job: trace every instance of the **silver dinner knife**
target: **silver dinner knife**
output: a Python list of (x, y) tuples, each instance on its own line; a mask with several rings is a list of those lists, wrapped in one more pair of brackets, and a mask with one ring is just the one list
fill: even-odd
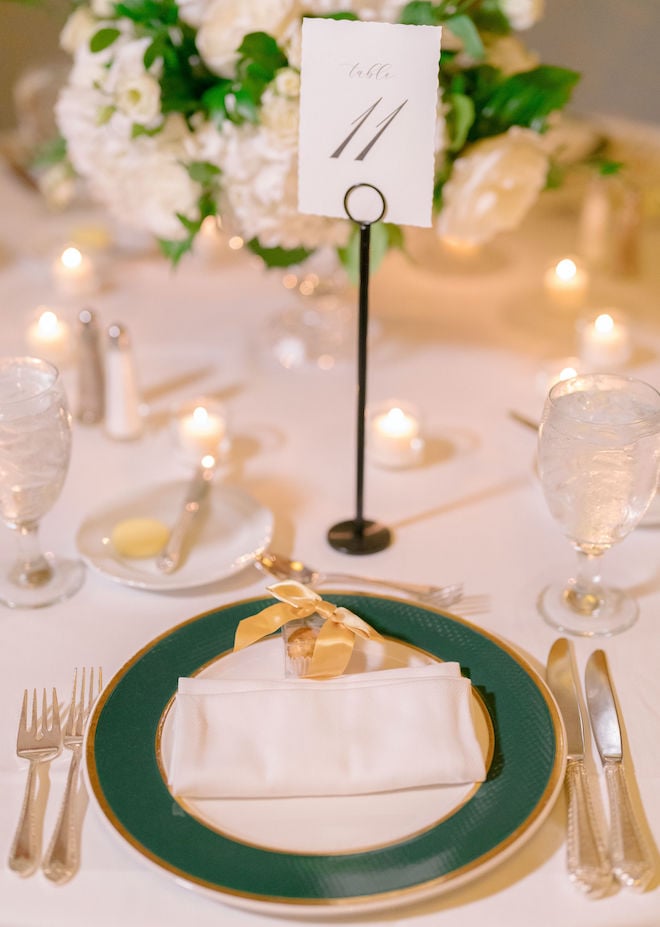
[(605, 894), (612, 883), (612, 873), (595, 818), (588, 780), (584, 765), (584, 731), (576, 681), (574, 676), (569, 642), (564, 638), (560, 638), (552, 645), (547, 662), (547, 682), (558, 704), (566, 728), (568, 756), (565, 781), (568, 801), (567, 844), (567, 866), (570, 880), (592, 898), (597, 898)]
[(620, 884), (641, 891), (645, 889), (655, 872), (652, 857), (637, 821), (627, 786), (622, 758), (623, 754), (620, 722), (614, 697), (605, 654), (602, 650), (596, 650), (589, 658), (585, 672), (585, 685), (588, 708), (595, 739), (604, 769), (609, 798), (610, 816), (610, 854), (614, 875)]
[(156, 566), (161, 572), (169, 574), (175, 571), (180, 564), (184, 546), (192, 526), (199, 513), (208, 494), (214, 474), (214, 466), (200, 465), (189, 484), (180, 513), (166, 544), (156, 560)]

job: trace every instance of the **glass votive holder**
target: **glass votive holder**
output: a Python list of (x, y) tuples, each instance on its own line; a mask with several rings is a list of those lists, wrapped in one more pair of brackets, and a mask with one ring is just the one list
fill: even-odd
[(367, 413), (366, 450), (370, 460), (378, 466), (395, 469), (416, 466), (422, 458), (425, 444), (422, 432), (422, 421), (417, 407), (410, 403), (395, 398), (369, 407)]
[(632, 342), (630, 328), (624, 317), (613, 309), (606, 309), (591, 317), (580, 320), (577, 326), (580, 361), (583, 373), (596, 372), (613, 372), (624, 366), (632, 355)]
[(198, 396), (178, 406), (174, 411), (172, 419), (172, 430), (175, 445), (183, 458), (191, 463), (198, 464), (203, 457), (210, 455), (218, 462), (228, 455), (230, 443), (227, 414), (224, 406), (217, 399), (207, 396)]
[(576, 256), (566, 256), (555, 260), (547, 268), (543, 277), (543, 287), (547, 304), (552, 308), (569, 311), (581, 309), (585, 304), (589, 289), (589, 274), (583, 263)]
[(25, 334), (25, 342), (28, 351), (31, 355), (50, 362), (60, 369), (73, 361), (75, 353), (75, 340), (71, 327), (68, 322), (61, 318), (53, 308), (41, 304), (36, 310)]
[(100, 289), (98, 271), (91, 257), (83, 252), (75, 245), (67, 245), (55, 258), (51, 265), (51, 274), (54, 287), (59, 295), (66, 298), (79, 299), (95, 295)]
[(316, 613), (306, 618), (295, 619), (286, 623), (282, 628), (282, 636), (284, 647), (284, 671), (287, 678), (304, 676), (309, 672), (317, 637), (325, 621)]
[(556, 383), (577, 376), (581, 369), (580, 358), (573, 356), (557, 358), (550, 359), (544, 363), (537, 375), (536, 382), (539, 394), (545, 399), (549, 391)]

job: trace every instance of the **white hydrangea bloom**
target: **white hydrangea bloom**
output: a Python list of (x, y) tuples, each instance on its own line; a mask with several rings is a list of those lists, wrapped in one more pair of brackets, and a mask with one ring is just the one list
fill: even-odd
[(530, 130), (514, 127), (504, 134), (481, 140), (468, 147), (454, 163), (452, 174), (443, 189), (443, 206), (435, 227), (441, 238), (473, 244), (483, 244), (500, 232), (516, 228), (535, 201), (545, 184), (548, 168), (548, 158), (536, 133)]
[(500, 7), (514, 29), (518, 31), (522, 31), (528, 29), (538, 22), (542, 18), (544, 11), (544, 0), (500, 0)]

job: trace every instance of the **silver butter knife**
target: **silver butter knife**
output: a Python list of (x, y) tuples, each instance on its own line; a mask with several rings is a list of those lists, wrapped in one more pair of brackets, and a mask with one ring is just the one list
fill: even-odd
[(193, 523), (197, 517), (208, 494), (214, 474), (214, 465), (207, 466), (203, 463), (195, 473), (188, 487), (179, 516), (173, 528), (168, 541), (156, 560), (156, 566), (161, 572), (169, 574), (175, 571), (180, 564), (184, 546)]
[(567, 866), (570, 880), (592, 898), (603, 896), (612, 884), (612, 873), (595, 818), (588, 780), (584, 765), (584, 731), (576, 681), (574, 675), (569, 641), (561, 637), (553, 644), (548, 657), (546, 677), (548, 684), (559, 706), (566, 730), (568, 755), (565, 783), (568, 795)]
[(622, 760), (623, 755), (620, 722), (614, 697), (605, 654), (602, 650), (596, 650), (589, 659), (585, 671), (585, 685), (588, 708), (595, 739), (604, 769), (608, 792), (610, 812), (610, 853), (613, 871), (618, 883), (643, 892), (654, 874), (654, 866), (650, 850), (647, 846), (634, 812), (627, 785)]

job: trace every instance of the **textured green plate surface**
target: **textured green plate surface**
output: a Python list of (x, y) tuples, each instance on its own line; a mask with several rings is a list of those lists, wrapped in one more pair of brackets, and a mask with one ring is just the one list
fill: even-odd
[(94, 795), (107, 820), (142, 856), (191, 885), (214, 891), (224, 900), (248, 906), (347, 906), (374, 907), (403, 896), (440, 892), (475, 877), (519, 846), (549, 812), (561, 785), (565, 760), (563, 735), (555, 704), (537, 673), (509, 646), (458, 618), (396, 599), (368, 595), (327, 593), (327, 599), (351, 609), (378, 630), (444, 660), (457, 660), (480, 694), (491, 717), (495, 735), (494, 753), (486, 782), (451, 815), (423, 832), (365, 852), (320, 855), (274, 851), (240, 842), (211, 829), (188, 814), (172, 799), (159, 770), (156, 747), (160, 719), (177, 689), (178, 677), (194, 675), (202, 666), (231, 648), (237, 622), (272, 603), (272, 599), (254, 599), (228, 605), (179, 625), (144, 648), (110, 681), (94, 711), (86, 743), (87, 774)]

